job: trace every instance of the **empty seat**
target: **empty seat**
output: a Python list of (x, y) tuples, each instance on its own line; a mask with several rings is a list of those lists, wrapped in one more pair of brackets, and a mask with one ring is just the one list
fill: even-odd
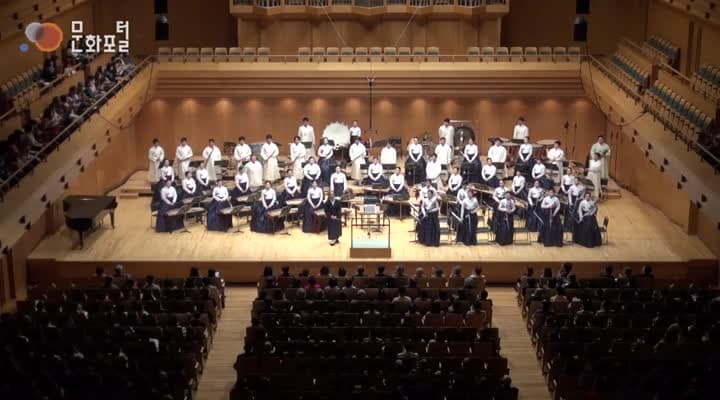
[(228, 57), (229, 61), (233, 62), (237, 62), (242, 61), (242, 49), (238, 47), (232, 47), (229, 49), (229, 53)]
[(169, 61), (171, 56), (171, 49), (168, 47), (160, 47), (158, 50), (158, 58), (157, 56), (158, 61), (163, 62)]
[(203, 62), (212, 62), (214, 53), (213, 52), (213, 48), (209, 47), (202, 47), (200, 50), (200, 61)]
[(387, 62), (396, 62), (397, 60), (397, 48), (395, 47), (384, 47), (383, 49), (384, 61)]
[(498, 47), (495, 49), (496, 59), (499, 62), (505, 62), (509, 61), (509, 51), (507, 47)]
[(567, 49), (564, 47), (554, 47), (553, 50), (553, 58), (555, 62), (564, 62), (568, 61), (567, 53)]
[(581, 52), (580, 47), (574, 46), (568, 48), (568, 57), (569, 61), (578, 62), (580, 61), (581, 57)]
[(440, 52), (439, 48), (435, 46), (432, 46), (427, 48), (427, 55), (426, 59), (431, 62), (435, 62), (439, 61), (440, 57)]
[(523, 48), (518, 46), (514, 46), (510, 48), (510, 57), (511, 61), (517, 61), (521, 62), (525, 60), (524, 59), (523, 54), (524, 56)]
[(351, 47), (342, 47), (340, 50), (340, 58), (342, 62), (352, 62), (354, 57), (354, 49)]
[(186, 61), (189, 62), (195, 62), (199, 61), (200, 57), (200, 52), (199, 48), (195, 47), (188, 47), (186, 50)]
[(413, 47), (412, 52), (413, 60), (417, 62), (425, 61), (426, 53), (425, 48), (423, 47)]
[(367, 47), (358, 47), (356, 48), (355, 49), (355, 62), (367, 62), (368, 60), (368, 51)]
[(257, 61), (260, 62), (269, 62), (271, 50), (269, 47), (260, 47), (258, 48), (258, 52)]
[(526, 47), (524, 51), (524, 60), (530, 62), (535, 62), (539, 61), (538, 55), (538, 51), (537, 47)]
[(398, 61), (402, 62), (406, 62), (411, 61), (412, 57), (411, 51), (410, 47), (399, 47), (398, 50)]
[(541, 46), (543, 47), (540, 47), (538, 52), (540, 60), (546, 62), (553, 61), (552, 52), (552, 51), (551, 47), (545, 46)]
[(224, 47), (216, 47), (214, 50), (214, 61), (217, 62), (227, 62), (228, 60), (228, 49)]
[(181, 47), (172, 47), (171, 61), (176, 62), (184, 62), (185, 58), (185, 48)]
[(479, 61), (480, 59), (480, 48), (476, 46), (470, 46), (472, 47), (468, 47), (466, 52), (468, 61)]
[(340, 60), (340, 49), (337, 47), (328, 47), (326, 53), (326, 61), (329, 62), (339, 62)]
[(256, 57), (256, 48), (252, 47), (245, 47), (243, 48), (242, 61), (245, 62), (254, 62)]
[(483, 62), (490, 62), (495, 61), (495, 57), (494, 48), (492, 47), (482, 47), (481, 52), (481, 57)]
[(311, 49), (308, 47), (302, 47), (298, 48), (298, 61), (301, 62), (309, 62), (311, 58)]
[(313, 47), (312, 50), (312, 60), (315, 62), (324, 62), (325, 60), (325, 48), (323, 47)]
[(382, 60), (382, 49), (379, 47), (374, 46), (376, 47), (370, 47), (369, 52), (369, 57), (371, 62), (381, 62)]

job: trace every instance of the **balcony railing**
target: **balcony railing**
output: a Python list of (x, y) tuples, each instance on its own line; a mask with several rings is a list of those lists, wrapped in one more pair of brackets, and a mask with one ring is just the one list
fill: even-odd
[(232, 0), (232, 4), (238, 6), (251, 6), (265, 8), (270, 8), (290, 6), (327, 7), (336, 5), (349, 6), (368, 8), (382, 7), (390, 5), (404, 5), (414, 7), (445, 6), (478, 7), (491, 5), (508, 4), (509, 0)]

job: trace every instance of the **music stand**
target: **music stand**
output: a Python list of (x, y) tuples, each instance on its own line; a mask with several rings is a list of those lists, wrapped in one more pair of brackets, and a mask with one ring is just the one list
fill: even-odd
[[(190, 233), (190, 232), (185, 225), (185, 221), (187, 216), (187, 214), (192, 207), (192, 204), (185, 204), (178, 208), (177, 214), (172, 217), (177, 217), (181, 215), (182, 215), (183, 221), (183, 227), (182, 229), (177, 231), (179, 233)], [(176, 231), (170, 231), (171, 234), (175, 232)], [(167, 217), (167, 212), (166, 215)]]
[[(242, 215), (240, 215), (243, 210), (243, 206), (241, 205), (237, 205), (239, 206), (234, 206), (230, 216), (234, 219), (240, 220), (241, 216)], [(244, 231), (240, 229), (240, 225), (239, 222), (237, 222), (235, 230), (234, 230), (229, 233), (244, 233)]]
[[(421, 225), (420, 212), (419, 208), (410, 202), (408, 203), (410, 210), (409, 215), (415, 220), (416, 224), (417, 225)], [(415, 239), (409, 242), (411, 243), (415, 243), (419, 242), (417, 229), (413, 229), (413, 230), (407, 232), (414, 232), (415, 234)]]

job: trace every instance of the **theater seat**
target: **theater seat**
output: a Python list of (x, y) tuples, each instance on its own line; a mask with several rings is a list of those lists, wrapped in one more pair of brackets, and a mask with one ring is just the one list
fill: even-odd
[(420, 62), (425, 61), (426, 57), (426, 52), (424, 47), (413, 47), (412, 52), (413, 61)]
[(368, 60), (368, 51), (367, 47), (358, 47), (356, 48), (355, 49), (355, 62), (367, 62)]
[(481, 52), (481, 57), (483, 62), (493, 62), (495, 61), (495, 57), (494, 48), (492, 47), (482, 47)]
[(568, 48), (568, 55), (569, 61), (575, 62), (579, 62), (581, 59), (581, 52), (580, 47), (574, 46)]
[(538, 62), (539, 60), (538, 55), (538, 51), (537, 47), (526, 47), (524, 53), (525, 57), (524, 58), (525, 61), (530, 62)]
[(257, 61), (260, 62), (269, 62), (270, 58), (271, 50), (269, 47), (261, 47), (259, 48), (258, 49), (258, 54)]
[(171, 61), (176, 62), (184, 62), (185, 60), (185, 48), (183, 47), (174, 47), (173, 46), (172, 51)]
[(552, 62), (553, 60), (552, 51), (551, 47), (545, 46), (541, 46), (543, 47), (540, 47), (538, 52), (540, 60), (540, 61), (547, 62)]
[(244, 47), (243, 50), (242, 61), (245, 62), (254, 62), (256, 58), (256, 48), (252, 47)]
[(554, 47), (553, 50), (553, 58), (555, 62), (567, 62), (568, 60), (567, 53), (567, 49), (564, 47)]
[(395, 47), (386, 47), (383, 49), (384, 61), (387, 62), (397, 62), (397, 48)]
[(340, 51), (338, 47), (329, 47), (327, 48), (327, 52), (326, 61), (329, 62), (339, 62), (340, 60)]
[(312, 61), (315, 62), (324, 62), (325, 60), (325, 48), (323, 47), (313, 47), (312, 50)]
[(158, 56), (157, 58), (159, 62), (166, 62), (170, 60), (171, 56), (171, 49), (168, 47), (160, 47), (158, 50)]
[(214, 50), (214, 58), (215, 62), (227, 62), (228, 60), (228, 49), (224, 47), (216, 47)]
[(340, 58), (342, 62), (352, 62), (354, 58), (354, 49), (351, 47), (342, 47), (340, 51)]
[(399, 47), (398, 50), (398, 61), (401, 62), (407, 62), (411, 61), (412, 58), (411, 51), (410, 47)]
[(518, 46), (514, 46), (510, 48), (510, 60), (514, 62), (520, 62), (524, 61), (523, 50), (523, 48)]
[(186, 62), (198, 62), (200, 58), (200, 52), (199, 48), (195, 47), (190, 47), (186, 49)]
[(298, 61), (301, 62), (309, 62), (311, 58), (311, 49), (308, 47), (302, 47), (298, 48)]
[(371, 62), (382, 62), (382, 51), (381, 47), (370, 47), (369, 52), (369, 57)]
[(466, 52), (468, 61), (471, 61), (475, 62), (480, 60), (480, 48), (476, 46), (471, 46), (473, 47), (468, 47)]
[(495, 49), (496, 59), (499, 62), (505, 62), (509, 61), (509, 52), (507, 47), (498, 47)]
[(213, 48), (209, 47), (202, 47), (200, 50), (200, 61), (203, 62), (213, 62)]
[(233, 47), (229, 48), (229, 55), (228, 57), (229, 61), (234, 62), (238, 62), (242, 61), (242, 49), (238, 47)]
[(434, 46), (427, 48), (427, 56), (426, 60), (430, 62), (438, 62), (440, 58), (440, 51), (438, 47)]

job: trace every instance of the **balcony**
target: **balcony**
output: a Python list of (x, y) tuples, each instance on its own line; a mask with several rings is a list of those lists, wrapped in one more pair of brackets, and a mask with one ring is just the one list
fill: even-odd
[(472, 18), (492, 18), (501, 17), (508, 14), (510, 0), (230, 0), (230, 10), (232, 15), (248, 19), (284, 17), (295, 15), (300, 16), (315, 16), (324, 18), (328, 15), (335, 17), (339, 16), (365, 18), (371, 18), (377, 16), (409, 16), (414, 14), (419, 17), (450, 15)]

